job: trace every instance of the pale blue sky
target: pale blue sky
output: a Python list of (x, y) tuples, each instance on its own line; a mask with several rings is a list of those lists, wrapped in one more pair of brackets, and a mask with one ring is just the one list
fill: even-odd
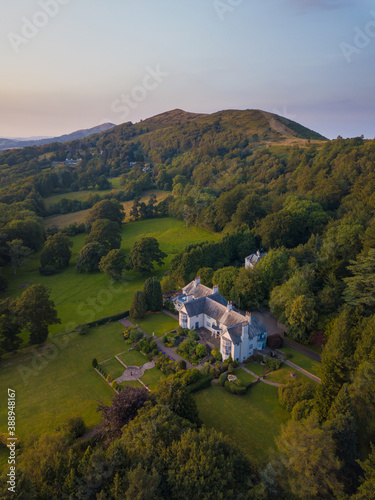
[[(375, 5), (369, 0), (227, 0), (63, 0), (64, 6), (57, 0), (3, 0), (0, 5), (1, 61), (0, 96), (0, 137), (47, 135), (57, 135), (81, 128), (87, 128), (108, 120), (118, 123), (130, 120), (135, 122), (161, 112), (176, 108), (197, 112), (210, 112), (231, 108), (246, 109), (257, 108), (285, 115), (329, 137), (363, 135), (373, 138), (375, 134)], [(150, 69), (156, 71), (158, 66), (163, 75), (157, 81), (147, 78), (146, 88), (141, 88)], [(42, 4), (55, 6), (56, 16), (40, 15)], [(45, 25), (25, 31), (25, 17)], [(351, 54), (345, 56), (341, 47), (342, 42), (351, 45), (355, 51)], [(356, 30), (368, 31), (364, 39), (355, 40)]]

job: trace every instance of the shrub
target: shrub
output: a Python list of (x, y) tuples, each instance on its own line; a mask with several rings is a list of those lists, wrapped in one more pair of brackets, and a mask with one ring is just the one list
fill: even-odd
[(234, 371), (235, 370), (234, 363), (230, 363), (228, 367), (228, 370), (231, 375)]
[(219, 379), (218, 383), (222, 386), (224, 386), (225, 382), (227, 381), (228, 377), (226, 373), (222, 373), (219, 378)]
[(74, 440), (75, 439), (84, 435), (86, 431), (86, 426), (82, 417), (81, 416), (77, 416), (69, 419), (66, 423), (66, 428), (67, 434), (71, 436)]
[(111, 383), (112, 379), (111, 375), (109, 375), (111, 374), (107, 375), (106, 379), (107, 383)]
[(118, 387), (118, 383), (114, 380), (111, 382), (111, 386), (112, 388), (117, 390)]
[(282, 363), (282, 361), (281, 360), (273, 359), (266, 358), (265, 362), (266, 370), (268, 371), (272, 371), (277, 370), (281, 367)]
[(168, 340), (166, 335), (164, 335), (161, 339), (162, 343), (165, 344)]
[(96, 358), (95, 357), (92, 361), (92, 365), (95, 369), (98, 365), (98, 363)]
[(143, 333), (141, 332), (136, 328), (132, 328), (129, 333), (129, 340), (130, 340), (134, 343), (143, 338)]
[(193, 340), (197, 341), (199, 340), (199, 336), (197, 332), (194, 330), (190, 330), (187, 335), (188, 337), (189, 338)]
[(181, 371), (186, 370), (186, 361), (184, 360), (180, 360), (177, 365), (176, 369), (177, 371)]
[(77, 326), (76, 330), (79, 335), (85, 335), (87, 334), (89, 330), (89, 326), (86, 324), (81, 324)]
[(186, 390), (191, 393), (198, 392), (196, 391), (202, 390), (210, 386), (212, 381), (212, 377), (208, 375), (203, 375), (201, 374), (199, 379), (194, 383), (186, 387)]
[(291, 380), (286, 384), (280, 386), (278, 390), (279, 397), (279, 401), (282, 407), (286, 409), (291, 412), (296, 404), (300, 401), (312, 399), (314, 396), (315, 391), (315, 387), (310, 383), (302, 382), (298, 380)]
[(232, 382), (226, 381), (224, 385), (225, 390), (230, 393), (233, 394), (240, 395), (244, 395), (247, 391), (247, 387), (236, 384)]
[(283, 345), (283, 339), (280, 334), (275, 334), (267, 337), (267, 346), (271, 347), (269, 348), (272, 349), (280, 349)]
[(207, 350), (205, 346), (201, 344), (198, 344), (197, 348), (196, 346), (196, 355), (200, 358), (202, 358), (206, 356), (207, 354)]
[(215, 349), (214, 348), (211, 352), (211, 354), (215, 360), (221, 361), (222, 360), (222, 356), (219, 350)]

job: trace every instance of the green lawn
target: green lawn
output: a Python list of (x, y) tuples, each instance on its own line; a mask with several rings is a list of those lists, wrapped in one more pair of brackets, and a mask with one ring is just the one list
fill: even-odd
[(285, 423), (290, 417), (289, 413), (281, 407), (278, 401), (278, 389), (260, 382), (250, 388), (244, 396), (237, 396), (230, 394), (222, 387), (216, 384), (205, 390), (198, 392), (195, 396), (201, 418), (204, 424), (228, 435), (246, 454), (252, 461), (264, 466), (271, 458), (272, 451), (276, 448), (274, 440), (280, 433), (281, 424)]
[[(7, 367), (8, 360), (2, 362), (0, 373), (0, 384), (3, 394), (7, 387), (16, 390), (17, 418), (17, 433), (21, 439), (30, 434), (38, 434), (55, 428), (73, 415), (80, 415), (84, 418), (86, 425), (93, 426), (99, 423), (100, 415), (95, 411), (99, 400), (108, 403), (113, 391), (92, 368), (92, 360), (96, 357), (99, 361), (113, 357), (115, 353), (120, 352), (124, 349), (124, 344), (121, 334), (123, 327), (120, 323), (116, 322), (108, 325), (92, 328), (85, 336), (81, 336), (76, 333), (54, 339), (54, 349), (49, 350), (47, 356), (39, 356), (44, 350), (37, 349), (33, 351), (19, 353), (12, 358), (12, 364)], [(0, 407), (0, 432), (5, 432), (6, 426), (7, 408), (3, 403)]]
[(129, 319), (132, 323), (138, 325), (147, 333), (152, 336), (154, 332), (156, 337), (160, 337), (166, 333), (176, 329), (178, 325), (178, 321), (177, 321), (168, 315), (162, 312), (157, 313), (148, 313), (146, 317), (141, 320), (137, 320), (130, 318)]
[[(74, 268), (78, 254), (84, 243), (85, 235), (78, 235), (73, 238), (73, 254), (69, 268), (62, 273), (52, 276), (41, 276), (38, 271), (40, 265), (38, 253), (13, 276), (10, 267), (4, 268), (4, 273), (9, 281), (9, 297), (18, 297), (24, 289), (19, 285), (41, 283), (52, 289), (51, 298), (55, 303), (62, 325), (54, 325), (49, 329), (52, 334), (69, 330), (78, 324), (88, 322), (106, 316), (128, 310), (130, 306), (134, 291), (142, 289), (145, 278), (132, 270), (125, 273), (123, 283), (112, 285), (108, 277), (103, 273), (77, 273)], [(155, 237), (159, 242), (161, 249), (168, 254), (163, 266), (151, 273), (161, 279), (168, 268), (172, 257), (190, 243), (201, 242), (206, 240), (218, 241), (220, 236), (194, 226), (187, 228), (185, 222), (170, 218), (162, 218), (129, 223), (122, 225), (122, 246), (129, 257), (131, 245), (139, 238), (146, 236)], [(166, 322), (173, 321), (169, 316)]]
[(107, 374), (111, 376), (112, 380), (113, 380), (121, 376), (125, 370), (125, 367), (115, 358), (113, 358), (108, 361), (107, 361), (100, 363), (101, 368), (103, 368)]
[(251, 375), (247, 372), (241, 368), (238, 368), (234, 373), (235, 376), (239, 379), (240, 379), (243, 384), (246, 385), (255, 381), (256, 379)]
[(164, 373), (160, 370), (158, 368), (154, 367), (154, 368), (145, 371), (144, 375), (141, 378), (142, 382), (147, 385), (150, 389), (150, 390), (154, 390), (157, 386), (160, 380), (164, 379), (166, 377)]
[(305, 355), (300, 353), (288, 346), (284, 346), (279, 350), (287, 355), (287, 359), (300, 367), (313, 374), (319, 377), (321, 376), (321, 363), (313, 360)]
[(148, 362), (148, 360), (143, 354), (138, 351), (134, 349), (117, 355), (120, 360), (127, 366), (135, 366), (139, 367)]
[(296, 378), (301, 381), (305, 382), (314, 383), (310, 378), (288, 366), (284, 365), (278, 370), (273, 372), (266, 376), (266, 380), (267, 380), (284, 384), (288, 382), (291, 378), (290, 374), (294, 372)]
[(129, 386), (137, 388), (143, 388), (144, 386), (137, 380), (133, 381), (125, 381), (119, 384), (121, 386)]
[(93, 195), (97, 194), (101, 196), (112, 192), (116, 192), (121, 190), (120, 177), (116, 177), (118, 178), (109, 179), (112, 185), (112, 189), (102, 190), (85, 190), (69, 192), (65, 193), (61, 193), (50, 196), (44, 199), (45, 205), (47, 209), (52, 205), (58, 203), (61, 199), (65, 198), (71, 200), (87, 201), (89, 194)]
[(245, 365), (247, 369), (248, 369), (260, 377), (263, 375), (265, 367), (259, 363), (249, 363)]

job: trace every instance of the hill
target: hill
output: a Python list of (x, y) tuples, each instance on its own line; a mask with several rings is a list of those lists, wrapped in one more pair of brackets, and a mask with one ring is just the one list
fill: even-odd
[(8, 149), (21, 148), (31, 146), (39, 146), (49, 144), (56, 142), (63, 143), (76, 140), (82, 139), (87, 137), (93, 134), (100, 133), (109, 129), (115, 127), (115, 125), (111, 123), (106, 123), (98, 126), (93, 127), (89, 129), (84, 129), (73, 132), (69, 134), (65, 134), (61, 136), (36, 140), (10, 139), (4, 139), (0, 138), (0, 151)]

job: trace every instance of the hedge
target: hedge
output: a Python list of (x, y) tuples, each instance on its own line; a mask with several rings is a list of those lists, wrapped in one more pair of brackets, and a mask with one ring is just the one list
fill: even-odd
[(228, 392), (232, 394), (240, 395), (244, 395), (247, 391), (247, 387), (238, 385), (228, 381), (226, 381), (224, 385), (225, 390)]
[(210, 386), (213, 379), (213, 377), (209, 375), (202, 375), (197, 382), (194, 383), (187, 386), (185, 386), (186, 390), (190, 393), (196, 392), (204, 389)]
[(85, 324), (91, 328), (91, 327), (98, 326), (111, 322), (117, 321), (129, 315), (129, 311), (127, 309), (127, 311), (108, 316)]

